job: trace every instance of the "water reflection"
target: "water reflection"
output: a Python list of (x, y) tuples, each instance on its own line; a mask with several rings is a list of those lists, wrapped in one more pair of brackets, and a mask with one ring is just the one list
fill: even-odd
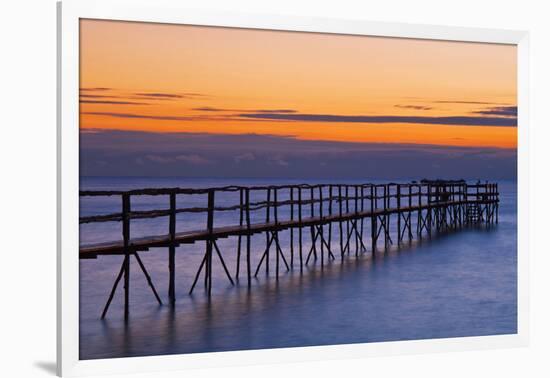
[[(216, 293), (210, 301), (201, 289), (184, 299), (178, 298), (175, 308), (167, 305), (157, 307), (149, 305), (131, 312), (130, 321), (125, 325), (118, 313), (94, 324), (103, 347), (99, 350), (92, 348), (94, 337), (87, 338), (88, 342), (80, 351), (87, 357), (141, 356), (147, 355), (315, 345), (405, 339), (424, 337), (444, 337), (474, 334), (492, 334), (494, 327), (481, 331), (478, 326), (438, 334), (436, 326), (431, 326), (427, 319), (432, 317), (424, 312), (436, 310), (442, 302), (446, 302), (438, 317), (445, 319), (447, 310), (458, 309), (467, 303), (448, 305), (449, 291), (453, 292), (452, 275), (445, 276), (444, 271), (454, 268), (461, 269), (456, 261), (443, 262), (440, 255), (447, 253), (452, 260), (463, 260), (460, 256), (453, 255), (444, 247), (449, 243), (461, 248), (457, 238), (469, 244), (468, 239), (482, 239), (497, 231), (498, 227), (466, 230), (470, 238), (448, 232), (428, 240), (412, 241), (389, 249), (387, 253), (377, 253), (374, 259), (369, 252), (330, 261), (321, 270), (319, 260), (300, 273), (299, 268), (282, 274), (280, 279), (262, 277), (255, 280), (251, 289), (243, 279), (234, 287), (228, 287)], [(432, 279), (419, 279), (418, 275), (433, 275)], [(439, 263), (444, 272), (437, 273)], [(410, 274), (415, 280), (405, 279)], [(404, 332), (408, 327), (415, 332)], [(514, 332), (513, 324), (508, 331)], [(485, 319), (491, 322), (499, 319)]]

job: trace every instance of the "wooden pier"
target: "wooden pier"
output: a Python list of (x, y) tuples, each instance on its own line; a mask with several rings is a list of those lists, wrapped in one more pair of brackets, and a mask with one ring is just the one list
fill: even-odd
[[(178, 246), (205, 241), (205, 252), (190, 289), (191, 294), (203, 273), (205, 289), (210, 296), (212, 288), (212, 266), (216, 255), (224, 270), (230, 283), (234, 284), (241, 274), (246, 275), (248, 287), (262, 267), (269, 273), (271, 259), (275, 258), (275, 269), (277, 280), (282, 267), (286, 270), (297, 268), (301, 270), (312, 261), (320, 260), (321, 267), (329, 260), (343, 259), (346, 254), (371, 252), (373, 259), (378, 251), (385, 251), (390, 245), (444, 230), (457, 230), (468, 225), (498, 223), (498, 211), (499, 201), (498, 184), (486, 182), (469, 184), (462, 180), (423, 180), (419, 182), (376, 184), (338, 184), (262, 186), (231, 186), (200, 189), (178, 188), (146, 189), (123, 191), (80, 191), (80, 197), (120, 197), (121, 212), (80, 217), (80, 224), (103, 222), (122, 222), (122, 236), (120, 240), (80, 246), (80, 259), (93, 259), (105, 255), (122, 255), (123, 261), (102, 314), (104, 318), (120, 281), (124, 281), (124, 308), (125, 320), (129, 315), (130, 257), (135, 258), (158, 302), (163, 303), (138, 253), (154, 248), (165, 247), (169, 250), (168, 264), (169, 301), (175, 304), (175, 257)], [(151, 218), (168, 217), (167, 234), (132, 238), (131, 220)], [(203, 229), (177, 232), (177, 215), (181, 213), (193, 213), (207, 215)], [(167, 208), (147, 211), (132, 210), (132, 199), (141, 196), (162, 196), (166, 198)], [(236, 272), (231, 275), (216, 240), (236, 237), (236, 247), (232, 255), (236, 260)], [(221, 211), (236, 214), (234, 224), (216, 226), (215, 218)], [(185, 203), (187, 196), (203, 196), (204, 207), (178, 207), (177, 202)], [(265, 248), (259, 251), (251, 251), (251, 237), (256, 234), (265, 234)], [(216, 199), (229, 193), (234, 193), (235, 203), (221, 205)], [(289, 232), (289, 246), (283, 246), (278, 236), (282, 231)], [(250, 257), (254, 253), (262, 254), (259, 263), (253, 268)], [(304, 248), (307, 237), (309, 250)], [(182, 247), (177, 253), (186, 253)]]

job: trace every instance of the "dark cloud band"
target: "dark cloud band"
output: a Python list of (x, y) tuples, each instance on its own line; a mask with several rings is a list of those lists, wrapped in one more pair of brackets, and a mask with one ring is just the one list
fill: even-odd
[(80, 100), (80, 103), (92, 104), (96, 104), (117, 105), (151, 105), (148, 103), (140, 102), (124, 101), (120, 101), (100, 100)]
[(105, 116), (117, 118), (140, 119), (162, 120), (171, 121), (189, 121), (201, 119), (197, 117), (175, 116), (162, 116), (144, 115), (129, 113), (104, 112), (82, 112), (82, 114)]
[(295, 113), (298, 111), (291, 109), (257, 109), (251, 110), (218, 108), (214, 107), (205, 106), (203, 107), (199, 107), (191, 109), (195, 111), (214, 112), (237, 112), (242, 113), (240, 112), (261, 113)]
[(510, 104), (502, 103), (489, 102), (481, 101), (464, 101), (456, 100), (458, 101), (448, 100), (435, 100), (437, 101), (432, 101), (432, 103), (447, 104), (462, 104), (483, 105), (508, 105)]
[(516, 179), (516, 150), (485, 147), (472, 147), (387, 143), (362, 143), (302, 140), (289, 136), (245, 134), (169, 133), (82, 129), (80, 138), (81, 174), (86, 176), (169, 176), (207, 177), (310, 178), (350, 178), (367, 179), (384, 177), (390, 179), (401, 177), (492, 178)]
[(239, 117), (261, 119), (280, 120), (310, 122), (350, 123), (399, 123), (420, 124), (443, 125), (472, 126), (486, 126), (517, 127), (517, 120), (514, 118), (467, 116), (432, 117), (416, 116), (378, 116), (358, 115), (354, 116), (344, 115), (320, 114), (297, 114), (275, 113), (268, 114), (262, 113), (253, 113), (251, 114), (243, 113), (238, 115)]
[(406, 105), (396, 104), (398, 105), (394, 105), (394, 107), (399, 108), (409, 109), (418, 110), (432, 110), (433, 108), (428, 106), (414, 105)]
[[(517, 127), (517, 119), (512, 117), (459, 116), (441, 117), (405, 116), (367, 116), (363, 115), (353, 116), (341, 115), (319, 114), (281, 113), (241, 113), (218, 120), (232, 121), (239, 120), (278, 121), (324, 122), (335, 123), (370, 123), (374, 124), (393, 123), (421, 124), (440, 125), (471, 126), (484, 126)], [(157, 116), (128, 113), (104, 112), (85, 112), (85, 114), (106, 116), (120, 118), (164, 120), (171, 121), (193, 121), (211, 119), (213, 118), (199, 115), (195, 116)]]
[(518, 110), (517, 106), (503, 106), (499, 107), (495, 107), (479, 111), (474, 112), (478, 114), (497, 116), (510, 117), (517, 117), (517, 114)]

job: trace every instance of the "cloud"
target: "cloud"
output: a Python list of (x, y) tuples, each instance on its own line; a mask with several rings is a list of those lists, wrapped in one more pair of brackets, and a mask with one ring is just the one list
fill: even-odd
[(247, 118), (277, 120), (315, 122), (348, 123), (401, 123), (422, 124), (445, 125), (470, 126), (490, 126), (513, 127), (517, 127), (517, 122), (515, 118), (488, 117), (462, 116), (427, 117), (419, 116), (381, 116), (359, 115), (312, 114), (303, 114), (271, 113), (267, 114), (263, 113), (240, 113), (239, 117)]
[(202, 93), (192, 92), (184, 92), (183, 95), (191, 97), (211, 97), (210, 95)]
[(107, 95), (89, 94), (84, 94), (82, 93), (78, 96), (81, 98), (120, 98), (117, 96)]
[(134, 95), (142, 97), (153, 98), (170, 99), (174, 99), (185, 98), (185, 96), (176, 94), (166, 93), (153, 92), (150, 92), (146, 93), (134, 93)]
[(230, 121), (290, 121), (313, 122), (348, 123), (397, 123), (420, 124), (467, 126), (484, 126), (517, 127), (517, 119), (513, 117), (506, 118), (500, 117), (474, 116), (444, 116), (438, 117), (416, 116), (394, 116), (344, 115), (322, 114), (306, 114), (290, 112), (284, 112), (242, 113), (219, 117), (214, 117), (201, 115), (189, 116), (161, 116), (130, 113), (100, 112), (81, 112), (84, 114), (106, 116), (120, 118), (161, 120), (174, 121), (196, 121), (207, 120)]
[(296, 113), (296, 110), (288, 109), (257, 109), (253, 110), (239, 109), (228, 109), (205, 106), (203, 107), (191, 108), (195, 111), (216, 112), (241, 112), (262, 113)]
[(158, 101), (184, 99), (188, 99), (207, 96), (204, 94), (193, 92), (175, 93), (159, 92), (136, 92), (130, 93), (105, 87), (94, 87), (92, 88), (80, 88), (80, 98), (89, 99), (116, 99), (112, 101), (99, 102), (94, 102), (87, 100), (80, 102), (85, 103), (105, 104), (120, 105), (150, 105), (150, 103), (131, 101), (134, 100), (153, 100)]
[(254, 110), (253, 112), (260, 113), (297, 113), (297, 111), (292, 109), (276, 109), (272, 110), (268, 109), (262, 109), (258, 110)]
[[(211, 161), (197, 154), (181, 155), (177, 155), (175, 156), (168, 154), (161, 155), (157, 154), (147, 154), (143, 157), (151, 162), (162, 164), (171, 164), (181, 162), (193, 165), (207, 165), (212, 163)], [(139, 157), (135, 159), (140, 165), (144, 165), (143, 158)]]
[(206, 95), (204, 94), (193, 92), (176, 93), (158, 92), (138, 92), (132, 94), (139, 98), (143, 98), (161, 100), (187, 99), (199, 97), (205, 97)]
[(517, 114), (518, 110), (517, 106), (502, 106), (498, 107), (494, 107), (479, 111), (473, 112), (477, 114), (490, 115), (498, 116), (511, 117), (517, 117)]
[(245, 161), (253, 161), (257, 158), (256, 157), (253, 153), (249, 152), (235, 156), (234, 159), (234, 161), (238, 164)]
[(192, 110), (197, 111), (213, 112), (217, 112), (232, 111), (232, 110), (225, 109), (212, 107), (204, 106), (206, 107), (202, 107), (192, 108)]
[(147, 159), (153, 162), (158, 163), (164, 164), (173, 162), (176, 161), (172, 158), (156, 155), (150, 155), (150, 154), (145, 156)]
[(97, 115), (102, 116), (106, 116), (118, 118), (143, 119), (161, 120), (180, 121), (190, 121), (199, 119), (198, 117), (178, 116), (161, 116), (145, 115), (129, 113), (100, 112), (81, 112), (81, 114)]
[(80, 91), (108, 91), (112, 90), (112, 88), (102, 87), (83, 87), (85, 88), (80, 88)]
[(479, 101), (470, 101), (450, 100), (438, 100), (436, 101), (432, 101), (432, 103), (449, 104), (463, 104), (484, 105), (508, 105), (510, 104), (502, 103), (489, 102)]
[(99, 104), (120, 105), (150, 105), (149, 103), (139, 102), (126, 101), (104, 100), (80, 100), (80, 103), (95, 104)]
[[(194, 165), (203, 165), (212, 163), (207, 159), (206, 159), (201, 156), (196, 154), (184, 155), (179, 155), (175, 156), (167, 155), (148, 154), (144, 157), (152, 162), (162, 164), (170, 164), (180, 162), (182, 162)], [(143, 159), (137, 158), (140, 164), (143, 164)]]
[(282, 156), (281, 155), (277, 155), (269, 158), (269, 161), (275, 164), (280, 166), (285, 167), (289, 166), (289, 162)]
[(406, 105), (396, 104), (398, 105), (394, 105), (394, 107), (401, 108), (419, 110), (430, 110), (434, 109), (432, 107), (415, 105)]
[(196, 154), (192, 154), (190, 155), (179, 155), (175, 157), (175, 160), (184, 162), (196, 165), (203, 165), (212, 163), (209, 160), (202, 157)]
[(118, 118), (137, 119), (145, 119), (161, 121), (176, 121), (180, 122), (213, 120), (218, 121), (261, 122), (265, 122), (270, 121), (267, 119), (254, 119), (240, 118), (236, 116), (220, 115), (216, 116), (212, 115), (205, 116), (205, 115), (180, 116), (160, 115), (154, 115), (130, 113), (108, 112), (80, 112), (83, 114)]
[[(317, 178), (329, 179), (354, 178), (369, 181), (374, 178), (414, 178), (433, 177), (487, 179), (516, 179), (517, 153), (515, 149), (386, 143), (362, 143), (302, 140), (289, 136), (247, 134), (165, 133), (97, 129), (92, 132), (80, 131), (80, 162), (81, 174), (85, 176), (165, 176), (210, 177), (294, 178), (298, 179)], [(104, 166), (97, 162), (107, 162)]]

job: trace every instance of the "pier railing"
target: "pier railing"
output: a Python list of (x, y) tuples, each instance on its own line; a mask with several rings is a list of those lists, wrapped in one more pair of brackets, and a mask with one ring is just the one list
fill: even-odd
[[(192, 292), (200, 275), (204, 270), (205, 288), (210, 295), (212, 286), (212, 255), (216, 253), (230, 282), (234, 282), (216, 241), (221, 238), (237, 237), (235, 278), (239, 278), (243, 248), (246, 256), (246, 273), (249, 285), (253, 276), (257, 275), (262, 265), (269, 274), (271, 248), (275, 250), (276, 277), (278, 277), (282, 261), (287, 270), (298, 264), (301, 270), (311, 260), (335, 260), (334, 250), (339, 247), (341, 259), (353, 249), (356, 255), (370, 249), (374, 258), (380, 238), (384, 241), (384, 249), (395, 242), (400, 243), (405, 239), (412, 239), (413, 235), (432, 234), (432, 230), (456, 229), (468, 224), (489, 224), (498, 222), (499, 184), (486, 182), (469, 184), (462, 180), (424, 180), (420, 182), (376, 184), (308, 184), (253, 186), (229, 186), (197, 189), (187, 188), (138, 189), (123, 191), (80, 191), (80, 197), (120, 197), (121, 208), (120, 212), (82, 216), (79, 220), (81, 224), (108, 222), (122, 222), (121, 240), (94, 243), (80, 246), (80, 259), (95, 258), (101, 255), (123, 255), (124, 260), (103, 313), (105, 315), (120, 280), (124, 276), (125, 298), (125, 316), (128, 317), (130, 257), (134, 255), (158, 301), (162, 303), (138, 252), (160, 247), (169, 247), (169, 297), (171, 302), (175, 302), (175, 253), (178, 246), (202, 241), (206, 242), (205, 254), (191, 287)], [(167, 234), (141, 237), (132, 237), (131, 220), (160, 218), (168, 218)], [(184, 213), (206, 214), (204, 227), (198, 230), (178, 231), (176, 215)], [(162, 209), (132, 210), (132, 199), (144, 196), (160, 196), (166, 198), (167, 207)], [(251, 236), (262, 233), (266, 235), (266, 247), (253, 274), (251, 264)], [(236, 213), (235, 220), (228, 225), (216, 225), (216, 213), (231, 212)], [(202, 196), (202, 206), (178, 207), (177, 203), (189, 203), (189, 196)], [(289, 231), (291, 240), (286, 254), (278, 237), (282, 231)], [(304, 254), (304, 236), (309, 233), (310, 249)], [(390, 223), (394, 217), (396, 222), (393, 230)], [(366, 246), (366, 238), (370, 236), (370, 247)], [(234, 202), (227, 203), (230, 193)]]

